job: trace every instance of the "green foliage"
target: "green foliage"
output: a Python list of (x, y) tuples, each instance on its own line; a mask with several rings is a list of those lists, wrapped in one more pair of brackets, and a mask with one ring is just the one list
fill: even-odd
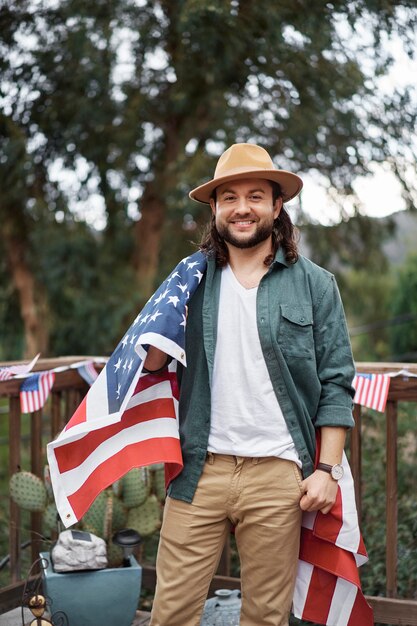
[(341, 287), (347, 316), (348, 316), (353, 353), (356, 361), (386, 361), (390, 353), (388, 338), (388, 327), (385, 321), (390, 319), (390, 295), (393, 285), (392, 273), (388, 271), (383, 272), (365, 269), (357, 269), (346, 273)]
[(417, 358), (417, 255), (415, 254), (409, 257), (397, 273), (394, 287), (391, 293), (391, 307), (392, 317), (398, 322), (391, 327), (389, 335), (391, 350), (395, 360), (402, 361), (415, 361)]
[(43, 250), (43, 264), (40, 269), (39, 274), (48, 291), (51, 308), (53, 312), (51, 342), (55, 355), (77, 354), (110, 354), (114, 349), (125, 329), (131, 323), (139, 308), (138, 295), (135, 291), (132, 271), (126, 259), (129, 249), (124, 243), (121, 237), (110, 246), (106, 246), (99, 234), (87, 228), (85, 224), (74, 222), (65, 226), (66, 236), (62, 239), (62, 225), (51, 225), (43, 230), (35, 232), (33, 238), (35, 248)]
[[(370, 560), (361, 570), (362, 585), (365, 593), (369, 595), (385, 595), (385, 550), (386, 546), (385, 531), (385, 475), (376, 468), (386, 467), (384, 432), (385, 428), (384, 419), (379, 413), (368, 411), (363, 416), (363, 436), (362, 440), (363, 468), (363, 514), (362, 529)], [(417, 486), (417, 438), (415, 426), (416, 406), (409, 404), (399, 404), (398, 436), (398, 597), (414, 597), (417, 581), (417, 502), (409, 495), (415, 493)]]

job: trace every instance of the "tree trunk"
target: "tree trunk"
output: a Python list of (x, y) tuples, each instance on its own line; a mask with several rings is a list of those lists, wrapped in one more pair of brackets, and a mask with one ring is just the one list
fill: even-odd
[(147, 184), (142, 198), (141, 219), (137, 222), (135, 230), (135, 242), (134, 265), (136, 273), (136, 285), (144, 301), (153, 293), (155, 279), (158, 268), (159, 255), (161, 243), (163, 225), (167, 211), (166, 199), (161, 191), (157, 189), (157, 181), (153, 181)]
[(45, 293), (41, 286), (37, 284), (35, 277), (26, 258), (26, 247), (24, 242), (15, 237), (10, 237), (5, 240), (6, 255), (11, 272), (13, 285), (18, 293), (21, 315), (23, 321), (25, 342), (24, 349), (24, 358), (31, 358), (39, 352), (45, 357), (48, 353), (49, 333), (48, 322), (48, 306)]
[(160, 152), (155, 162), (159, 164), (154, 167), (154, 180), (148, 182), (144, 190), (141, 203), (141, 219), (137, 222), (134, 235), (135, 243), (135, 249), (133, 263), (136, 274), (136, 284), (140, 294), (145, 302), (155, 289), (155, 278), (157, 273), (164, 221), (168, 210), (167, 195), (176, 185), (176, 163), (179, 155), (180, 145), (178, 138), (178, 129), (173, 121), (167, 130), (165, 146)]

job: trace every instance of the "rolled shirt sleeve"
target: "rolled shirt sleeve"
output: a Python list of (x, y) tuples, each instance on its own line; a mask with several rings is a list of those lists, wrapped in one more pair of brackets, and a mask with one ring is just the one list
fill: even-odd
[(315, 422), (315, 427), (328, 426), (337, 426), (354, 427), (354, 420), (352, 415), (354, 391), (352, 383), (355, 372), (354, 364), (344, 310), (334, 275), (329, 275), (329, 279), (326, 287), (314, 307), (314, 322), (313, 329), (317, 372), (321, 385), (321, 392)]

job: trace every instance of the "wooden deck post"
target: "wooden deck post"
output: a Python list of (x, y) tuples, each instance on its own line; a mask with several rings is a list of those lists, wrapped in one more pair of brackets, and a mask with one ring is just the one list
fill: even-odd
[[(21, 456), (21, 421), (20, 400), (19, 396), (11, 396), (9, 402), (9, 476), (20, 470)], [(10, 515), (9, 538), (10, 569), (11, 575), (11, 582), (14, 583), (21, 579), (20, 537), (20, 508), (10, 499), (10, 503), (9, 507)]]
[(386, 431), (387, 435), (386, 446), (386, 592), (388, 598), (397, 598), (397, 565), (398, 513), (397, 468), (397, 417), (397, 401), (388, 401), (386, 415)]
[(362, 473), (361, 460), (362, 456), (361, 445), (361, 432), (362, 428), (361, 407), (355, 403), (353, 413), (355, 421), (355, 425), (350, 434), (350, 464), (354, 481), (355, 496), (358, 515), (359, 520), (361, 520), (362, 508)]
[[(43, 479), (43, 460), (42, 437), (42, 410), (37, 410), (31, 414), (31, 469), (33, 473)], [(40, 538), (42, 534), (42, 514), (38, 512), (33, 512), (31, 515), (31, 552), (32, 562), (37, 560), (42, 547)]]

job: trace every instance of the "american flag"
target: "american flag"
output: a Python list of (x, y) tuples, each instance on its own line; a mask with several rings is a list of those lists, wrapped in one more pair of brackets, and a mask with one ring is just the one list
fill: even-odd
[(22, 413), (31, 413), (42, 408), (46, 402), (55, 379), (55, 373), (52, 371), (34, 373), (22, 381), (20, 388), (20, 401)]
[(384, 412), (385, 410), (389, 389), (391, 379), (389, 375), (383, 374), (362, 374), (362, 373), (355, 376), (352, 384), (356, 391), (353, 402), (355, 403), (380, 412)]
[(9, 366), (9, 367), (0, 368), (0, 380), (7, 380), (18, 375), (25, 374), (32, 370), (38, 359), (41, 354), (37, 354), (31, 362), (27, 364)]
[(78, 367), (77, 370), (80, 376), (91, 386), (98, 377), (98, 373), (94, 366), (93, 361), (88, 361)]
[(345, 453), (342, 462), (345, 474), (338, 484), (338, 492), (336, 501), (329, 513), (325, 515), (320, 512), (303, 512), (297, 577), (293, 600), (293, 613), (298, 618), (330, 626), (374, 626), (373, 613), (361, 590), (358, 567), (367, 562), (368, 558), (359, 528), (354, 492), (353, 478)]
[(16, 374), (13, 372), (11, 367), (3, 367), (5, 368), (0, 368), (0, 381), (5, 380), (7, 380), (15, 376)]
[(185, 345), (185, 331), (188, 300), (202, 279), (206, 266), (206, 258), (200, 251), (182, 260), (149, 300), (126, 333), (73, 416), (57, 439), (46, 447), (57, 508), (66, 528), (81, 518), (101, 491), (117, 480), (132, 468), (165, 461), (170, 478), (182, 469), (182, 460), (176, 416), (177, 392), (176, 388), (175, 365), (164, 376), (140, 375), (149, 345), (156, 346), (186, 366)]
[[(172, 479), (183, 468), (176, 415), (178, 395), (174, 361), (169, 370), (157, 375), (141, 375), (142, 365), (148, 345), (154, 345), (186, 366), (185, 331), (187, 302), (200, 282), (206, 267), (206, 259), (200, 252), (182, 261), (150, 299), (127, 332), (78, 409), (57, 440), (48, 445), (48, 460), (57, 507), (66, 528), (80, 519), (100, 492), (132, 468), (165, 461), (168, 479)], [(330, 626), (372, 626), (372, 612), (361, 593), (357, 566), (367, 559), (358, 527), (352, 477), (349, 469), (345, 467), (345, 477), (339, 482), (339, 499), (329, 515), (304, 513), (298, 574), (294, 599), (294, 615)]]

